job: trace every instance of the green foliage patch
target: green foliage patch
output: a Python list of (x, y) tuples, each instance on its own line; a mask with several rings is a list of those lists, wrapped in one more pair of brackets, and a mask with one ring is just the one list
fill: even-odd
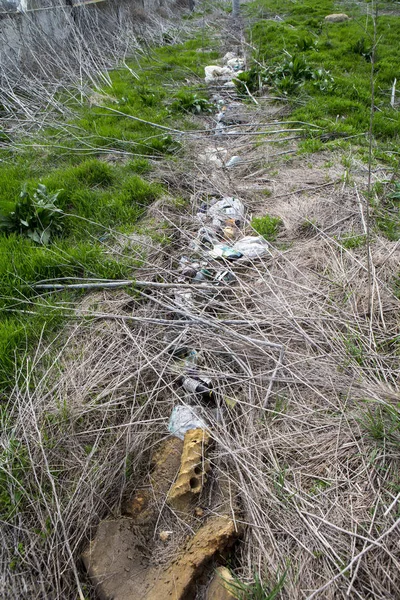
[(268, 214), (262, 217), (256, 217), (252, 219), (251, 224), (254, 229), (268, 241), (275, 241), (278, 234), (283, 225), (282, 221), (279, 217), (275, 217)]
[[(75, 301), (77, 294), (38, 295), (33, 286), (40, 280), (68, 277), (121, 278), (132, 277), (132, 269), (138, 261), (128, 257), (110, 258), (110, 249), (106, 239), (110, 230), (128, 233), (135, 229), (147, 206), (163, 192), (162, 186), (144, 178), (152, 171), (152, 160), (171, 157), (180, 151), (180, 144), (172, 133), (152, 126), (156, 124), (174, 129), (196, 126), (184, 115), (207, 107), (207, 99), (196, 91), (196, 82), (202, 80), (205, 65), (215, 61), (217, 52), (198, 52), (209, 40), (195, 39), (182, 44), (147, 49), (147, 54), (136, 60), (129, 60), (126, 67), (109, 72), (110, 85), (96, 91), (86, 104), (75, 105), (76, 119), (38, 134), (37, 139), (29, 139), (25, 150), (15, 153), (4, 147), (0, 152), (0, 210), (2, 231), (0, 237), (0, 389), (12, 384), (16, 368), (26, 351), (34, 345), (45, 331), (53, 333), (62, 321), (65, 312), (63, 305)], [(169, 98), (174, 94), (182, 103), (179, 111), (170, 111)], [(177, 92), (182, 83), (186, 84), (185, 95)], [(187, 80), (194, 80), (193, 88), (187, 88)]]
[[(355, 4), (343, 7), (339, 12), (347, 12), (352, 19), (342, 23), (328, 23), (323, 20), (326, 15), (338, 11), (333, 2), (310, 0), (300, 3), (289, 0), (258, 0), (249, 4), (250, 15), (259, 17), (251, 28), (252, 43), (256, 47), (255, 58), (258, 63), (268, 65), (269, 70), (283, 64), (282, 55), (299, 56), (306, 60), (310, 70), (321, 71), (321, 79), (328, 80), (320, 87), (310, 78), (300, 86), (293, 85), (293, 81), (287, 82), (287, 95), (297, 94), (293, 107), (292, 117), (301, 121), (316, 124), (329, 131), (334, 130), (354, 135), (367, 132), (369, 127), (371, 61), (373, 42), (373, 28), (372, 19), (361, 13), (361, 9)], [(378, 110), (375, 116), (374, 134), (385, 141), (398, 142), (400, 127), (400, 113), (390, 107), (390, 92), (394, 79), (399, 77), (400, 49), (398, 42), (400, 35), (400, 18), (396, 16), (380, 15), (378, 10), (377, 29), (378, 44), (376, 53), (375, 104)], [(284, 20), (279, 22), (267, 19), (278, 13)]]

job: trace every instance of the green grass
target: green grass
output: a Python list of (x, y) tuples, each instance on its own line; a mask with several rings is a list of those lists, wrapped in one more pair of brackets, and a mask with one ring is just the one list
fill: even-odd
[[(130, 116), (175, 129), (195, 128), (194, 121), (184, 113), (170, 111), (171, 98), (179, 96), (179, 89), (190, 80), (194, 81), (190, 94), (196, 94), (196, 82), (202, 83), (204, 66), (215, 60), (217, 52), (198, 52), (208, 40), (195, 39), (182, 44), (151, 49), (146, 56), (129, 62), (130, 69), (118, 69), (109, 73), (112, 84), (93, 96), (92, 104), (75, 105), (76, 119), (62, 123), (62, 128), (48, 129), (17, 154), (6, 148), (0, 151), (0, 214), (8, 215), (14, 208), (24, 183), (32, 191), (41, 182), (50, 193), (61, 190), (56, 205), (63, 210), (62, 230), (46, 248), (18, 235), (0, 235), (0, 391), (13, 384), (15, 371), (25, 353), (35, 346), (43, 332), (52, 335), (63, 321), (64, 311), (60, 309), (60, 301), (75, 302), (78, 294), (66, 293), (40, 297), (32, 288), (32, 284), (43, 279), (67, 277), (125, 278), (132, 275), (138, 262), (128, 257), (117, 260), (104, 251), (108, 231), (113, 230), (129, 233), (135, 229), (147, 206), (163, 193), (162, 185), (145, 179), (152, 170), (150, 159), (172, 159), (180, 149), (180, 143), (168, 132), (130, 118)], [(123, 161), (105, 161), (106, 154), (125, 157)], [(122, 114), (113, 113), (106, 108), (117, 110)]]
[[(312, 69), (326, 69), (334, 79), (334, 89), (325, 91), (317, 89), (312, 81), (306, 81), (292, 96), (293, 118), (321, 126), (326, 131), (335, 131), (353, 135), (368, 132), (370, 105), (370, 77), (371, 71), (370, 52), (373, 32), (371, 19), (361, 14), (356, 4), (339, 5), (327, 0), (309, 0), (304, 2), (265, 0), (250, 3), (249, 14), (265, 17), (255, 21), (251, 29), (252, 42), (257, 49), (255, 59), (268, 65), (281, 64), (287, 57), (282, 50), (293, 56), (303, 58)], [(376, 91), (374, 127), (374, 134), (385, 141), (398, 142), (400, 129), (400, 113), (390, 108), (390, 91), (394, 78), (399, 76), (398, 66), (400, 62), (400, 18), (395, 16), (378, 16), (377, 25), (378, 45), (377, 49), (375, 87)], [(343, 23), (324, 23), (324, 17), (331, 12), (347, 12), (353, 20)], [(284, 17), (284, 22), (276, 22), (264, 18), (276, 14)]]
[(252, 219), (251, 224), (254, 229), (268, 241), (275, 241), (278, 234), (283, 225), (282, 220), (278, 217), (274, 217), (268, 214), (263, 217), (256, 217)]

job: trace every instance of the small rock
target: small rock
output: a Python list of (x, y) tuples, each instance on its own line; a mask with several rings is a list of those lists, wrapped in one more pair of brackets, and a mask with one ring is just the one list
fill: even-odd
[(206, 600), (232, 600), (237, 597), (233, 592), (235, 587), (229, 585), (234, 583), (234, 579), (228, 568), (224, 567), (217, 568), (214, 576), (209, 586), (207, 591)]
[(326, 22), (338, 23), (343, 22), (350, 20), (349, 16), (343, 13), (340, 13), (336, 14), (331, 14), (326, 16), (325, 19)]
[(162, 542), (167, 542), (170, 537), (172, 533), (171, 531), (162, 531), (159, 533), (159, 537)]

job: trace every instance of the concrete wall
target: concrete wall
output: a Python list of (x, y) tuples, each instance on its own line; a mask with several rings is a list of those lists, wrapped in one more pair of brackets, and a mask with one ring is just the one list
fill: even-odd
[(105, 0), (96, 2), (81, 0), (0, 0), (0, 62), (2, 66), (23, 65), (25, 71), (32, 57), (32, 51), (40, 52), (40, 38), (47, 44), (50, 40), (56, 52), (58, 46), (61, 50), (64, 42), (71, 36), (73, 28), (81, 28), (82, 34), (87, 26), (86, 11), (90, 11), (90, 16), (96, 16), (96, 20), (103, 25), (108, 27), (108, 22), (113, 23), (117, 14), (120, 23), (127, 19), (135, 19), (135, 11), (139, 20), (141, 14), (153, 14), (158, 10), (172, 4), (173, 0)]

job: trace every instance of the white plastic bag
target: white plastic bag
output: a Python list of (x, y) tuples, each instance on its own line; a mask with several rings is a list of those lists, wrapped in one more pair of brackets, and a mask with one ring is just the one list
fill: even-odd
[(213, 224), (220, 227), (224, 225), (227, 219), (232, 219), (241, 223), (244, 218), (245, 208), (243, 204), (239, 199), (232, 197), (226, 197), (212, 205), (208, 211), (208, 215), (213, 218)]
[(232, 78), (235, 73), (230, 67), (223, 67), (215, 65), (210, 65), (205, 67), (205, 83), (212, 83), (217, 82), (222, 80), (227, 81)]
[(265, 257), (268, 253), (269, 243), (261, 236), (246, 236), (239, 240), (234, 244), (233, 249), (238, 251), (242, 253), (245, 258), (255, 259)]

